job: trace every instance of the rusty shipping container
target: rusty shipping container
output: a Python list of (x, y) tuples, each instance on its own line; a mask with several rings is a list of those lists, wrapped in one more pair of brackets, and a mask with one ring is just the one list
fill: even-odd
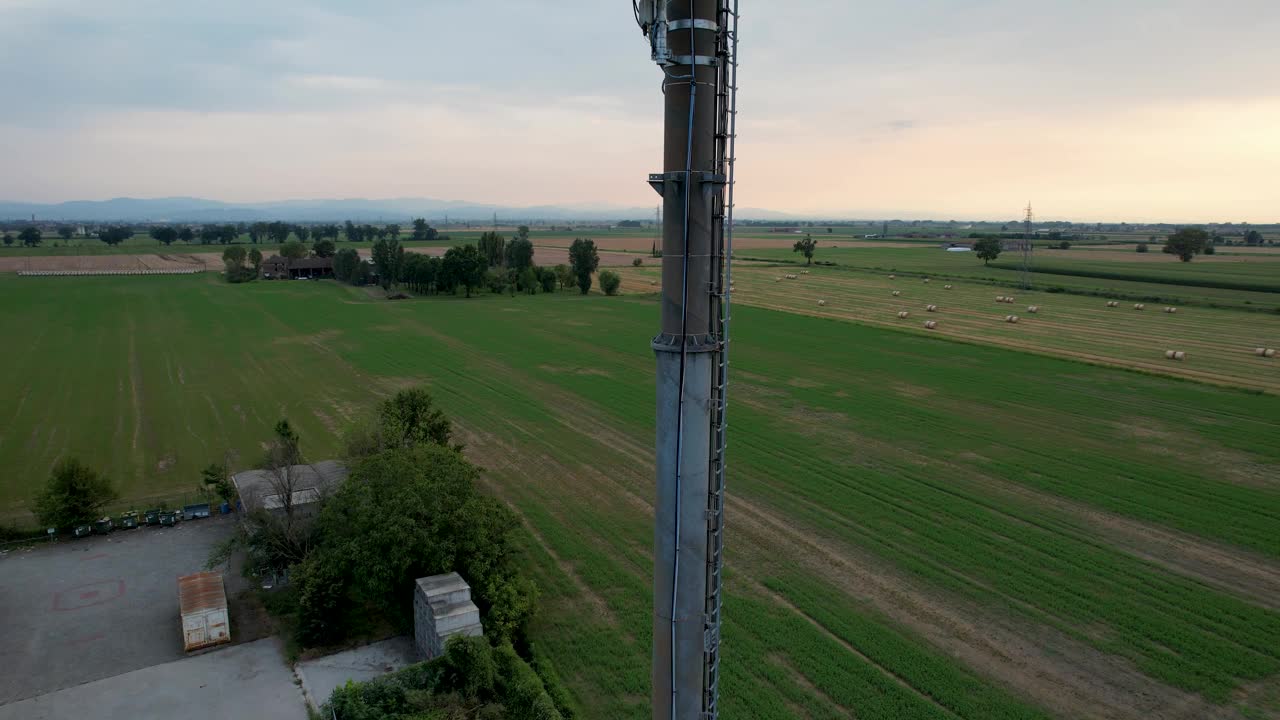
[(191, 651), (231, 641), (227, 604), (222, 575), (214, 572), (202, 572), (177, 578), (185, 651)]

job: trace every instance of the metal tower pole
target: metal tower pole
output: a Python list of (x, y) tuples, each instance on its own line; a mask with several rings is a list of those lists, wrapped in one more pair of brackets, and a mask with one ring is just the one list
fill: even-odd
[(652, 0), (634, 3), (638, 21), (650, 38), (653, 58), (663, 68), (665, 108), (663, 173), (650, 175), (649, 182), (662, 196), (662, 280), (660, 333), (653, 339), (657, 369), (656, 501), (655, 505), (652, 709), (654, 720), (704, 720), (718, 717), (719, 652), (725, 405), (729, 259), (726, 249), (731, 201), (725, 200), (732, 155), (736, 21), (736, 3), (731, 0)]

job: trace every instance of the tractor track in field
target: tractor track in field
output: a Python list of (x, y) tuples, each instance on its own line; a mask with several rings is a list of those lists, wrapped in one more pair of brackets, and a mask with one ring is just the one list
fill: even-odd
[[(1159, 683), (1143, 674), (1124, 659), (1105, 654), (1069, 638), (1052, 628), (1019, 623), (933, 589), (925, 590), (873, 558), (857, 552), (834, 539), (820, 536), (737, 496), (729, 498), (730, 521), (755, 549), (757, 561), (783, 557), (833, 584), (850, 597), (866, 602), (885, 616), (911, 630), (978, 673), (1059, 716), (1113, 720), (1224, 720), (1241, 718), (1232, 708), (1212, 705), (1196, 695)], [(748, 553), (737, 540), (735, 554)]]

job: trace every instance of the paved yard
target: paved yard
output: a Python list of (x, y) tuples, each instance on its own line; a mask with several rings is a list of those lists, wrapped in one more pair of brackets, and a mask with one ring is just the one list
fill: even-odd
[[(0, 705), (184, 658), (178, 607), (176, 577), (203, 569), (211, 547), (231, 533), (234, 522), (225, 516), (211, 519), (185, 522), (174, 528), (141, 528), (83, 540), (68, 540), (27, 551), (11, 551), (0, 558), (0, 655), (4, 660), (0, 680)], [(226, 574), (228, 596), (246, 585), (236, 574)], [(233, 608), (232, 637), (238, 637)], [(98, 712), (95, 717), (124, 717)]]
[(398, 636), (390, 639), (298, 664), (297, 673), (316, 708), (328, 700), (334, 690), (350, 680), (358, 682), (371, 680), (419, 661), (411, 636)]
[(307, 720), (307, 714), (301, 692), (284, 661), (279, 639), (269, 638), (245, 644), (221, 648), (207, 653), (95, 681), (0, 707), (0, 720), (64, 720), (68, 718), (181, 718), (185, 720), (225, 720), (229, 718), (270, 718), (274, 720)]

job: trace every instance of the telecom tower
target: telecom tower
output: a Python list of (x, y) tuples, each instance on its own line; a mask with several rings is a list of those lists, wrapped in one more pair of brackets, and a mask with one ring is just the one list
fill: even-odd
[(663, 172), (649, 175), (649, 184), (663, 197), (661, 328), (652, 343), (657, 363), (657, 409), (652, 698), (653, 720), (714, 720), (718, 717), (726, 434), (725, 417), (729, 338), (736, 119), (738, 0), (632, 0), (636, 19), (650, 42), (652, 59), (662, 68), (665, 119)]
[(1030, 201), (1025, 210), (1024, 232), (1022, 246), (1022, 263), (1020, 275), (1020, 279), (1023, 289), (1030, 290), (1031, 286), (1033, 243), (1033, 210)]

